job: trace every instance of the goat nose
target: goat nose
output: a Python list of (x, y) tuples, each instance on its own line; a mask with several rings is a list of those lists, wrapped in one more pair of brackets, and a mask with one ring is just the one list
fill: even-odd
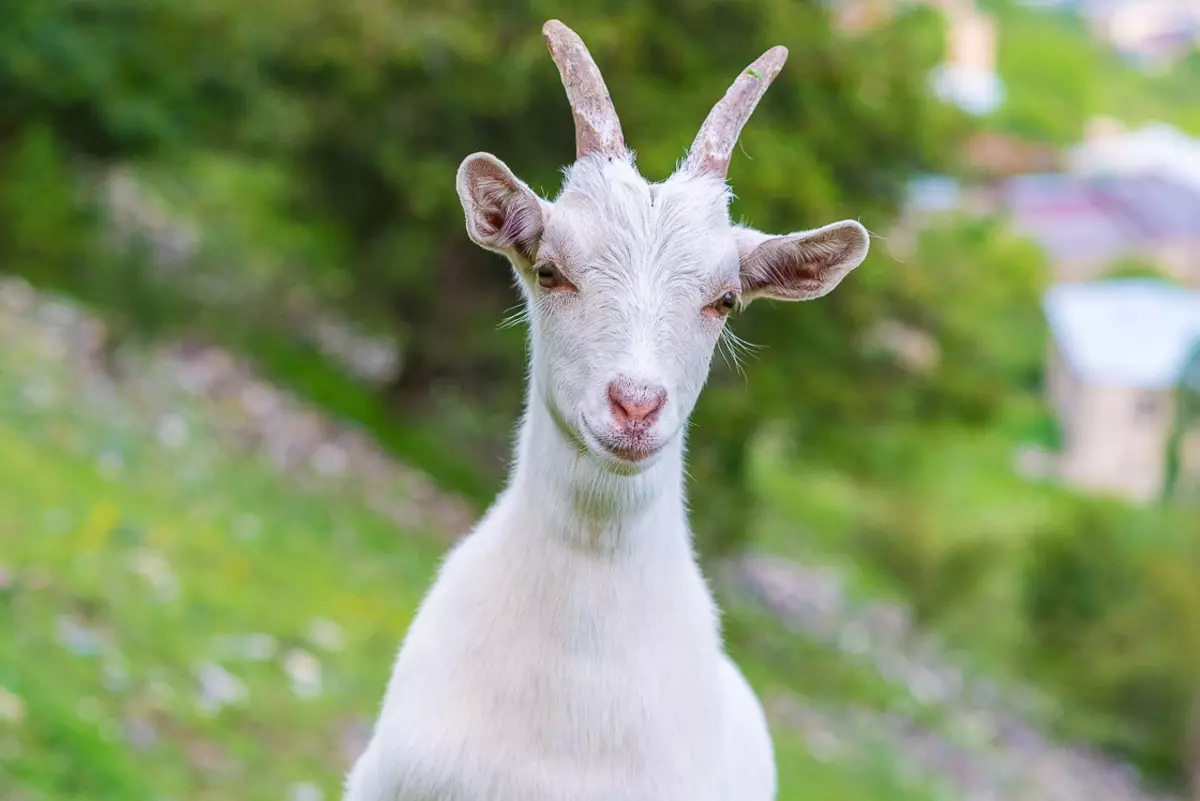
[(652, 423), (664, 405), (667, 398), (666, 390), (660, 386), (638, 385), (618, 380), (608, 384), (608, 394), (611, 412), (615, 421), (620, 425), (626, 425), (632, 423)]

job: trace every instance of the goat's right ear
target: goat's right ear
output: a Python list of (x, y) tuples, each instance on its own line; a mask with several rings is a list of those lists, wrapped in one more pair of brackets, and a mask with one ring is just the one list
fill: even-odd
[(486, 249), (508, 256), (518, 255), (530, 261), (536, 253), (543, 229), (543, 214), (540, 200), (526, 184), (516, 177), (504, 163), (489, 153), (474, 153), (463, 160), (457, 172), (457, 191), (465, 213), (468, 234), (475, 243)]
[(739, 251), (743, 299), (747, 302), (757, 297), (788, 301), (802, 301), (820, 298), (833, 290), (845, 276), (865, 259), (869, 246), (869, 233), (859, 222), (844, 220), (817, 229), (780, 236), (772, 236), (740, 225), (734, 229)]

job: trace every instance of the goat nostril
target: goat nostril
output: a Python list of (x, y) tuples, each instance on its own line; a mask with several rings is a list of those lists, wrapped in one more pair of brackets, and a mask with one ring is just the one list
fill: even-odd
[(619, 425), (624, 425), (628, 420), (628, 414), (623, 404), (622, 395), (614, 382), (608, 386), (608, 395), (610, 410), (614, 420)]
[(631, 423), (640, 423), (653, 422), (665, 404), (667, 395), (665, 390), (660, 388), (638, 388), (626, 387), (618, 382), (611, 382), (608, 388), (609, 405), (614, 419), (621, 426)]
[(624, 406), (628, 418), (636, 422), (653, 422), (665, 403), (666, 393), (659, 390), (643, 401), (632, 403), (625, 402)]

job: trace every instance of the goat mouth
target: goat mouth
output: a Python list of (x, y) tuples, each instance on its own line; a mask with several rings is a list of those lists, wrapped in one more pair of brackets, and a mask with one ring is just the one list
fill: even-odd
[(623, 461), (632, 462), (639, 462), (643, 461), (661, 450), (661, 446), (637, 447), (604, 444), (605, 450)]
[(591, 439), (601, 450), (623, 462), (630, 463), (636, 463), (644, 461), (662, 450), (664, 444), (655, 444), (636, 442), (632, 443), (625, 441), (617, 440), (599, 435), (584, 417), (582, 426)]

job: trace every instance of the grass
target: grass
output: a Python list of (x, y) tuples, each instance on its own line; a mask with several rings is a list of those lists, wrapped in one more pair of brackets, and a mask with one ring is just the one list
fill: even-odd
[(912, 801), (940, 798), (935, 789), (915, 780), (905, 779), (890, 754), (883, 752), (871, 753), (860, 759), (855, 769), (849, 770), (843, 765), (823, 761), (813, 756), (799, 743), (793, 740), (776, 738), (775, 746), (781, 788), (780, 799), (801, 798), (817, 801), (882, 800)]
[[(20, 722), (1, 723), (0, 790), (20, 788), (24, 799), (281, 798), (292, 783), (309, 782), (334, 795), (342, 768), (336, 746), (345, 729), (377, 705), (395, 648), (435, 566), (441, 547), (415, 532), (404, 532), (337, 496), (307, 493), (286, 485), (265, 468), (221, 451), (194, 429), (189, 445), (171, 450), (134, 425), (107, 425), (68, 403), (50, 411), (31, 412), (18, 384), (5, 382), (0, 397), (0, 552), (8, 579), (0, 604), (0, 684), (23, 701)], [(218, 663), (244, 685), (244, 700), (210, 714), (200, 707), (197, 672)], [(221, 646), (223, 637), (269, 634), (277, 652), (261, 660), (229, 657)], [(288, 685), (287, 656), (297, 663), (319, 661), (321, 691), (308, 698)], [(312, 640), (326, 620), (341, 630), (341, 646), (327, 651)], [(128, 743), (133, 727), (157, 732), (142, 751)]]

